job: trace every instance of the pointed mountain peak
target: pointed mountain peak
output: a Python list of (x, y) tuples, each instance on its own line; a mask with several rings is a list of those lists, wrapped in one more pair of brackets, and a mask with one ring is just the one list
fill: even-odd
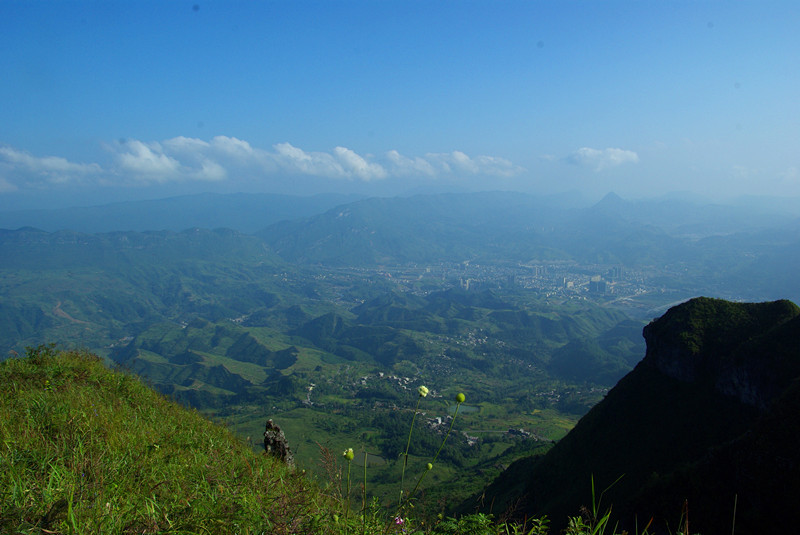
[(620, 216), (626, 212), (630, 211), (631, 203), (613, 192), (609, 192), (598, 202), (589, 208), (589, 213)]
[(620, 206), (627, 204), (628, 202), (614, 192), (610, 192), (605, 195), (602, 200), (598, 202), (596, 206), (603, 206), (607, 207)]

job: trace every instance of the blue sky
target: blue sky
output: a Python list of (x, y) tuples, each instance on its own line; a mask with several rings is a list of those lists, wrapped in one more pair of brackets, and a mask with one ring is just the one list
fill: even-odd
[(718, 199), (742, 194), (800, 196), (800, 5), (793, 1), (413, 1), (266, 1), (50, 2), (5, 0), (0, 9), (0, 209), (85, 204), (203, 192), (261, 191), (300, 194), (323, 192), (401, 194), (414, 191), (499, 189), (543, 193), (578, 190), (597, 197), (612, 190), (627, 198), (652, 197), (679, 190)]

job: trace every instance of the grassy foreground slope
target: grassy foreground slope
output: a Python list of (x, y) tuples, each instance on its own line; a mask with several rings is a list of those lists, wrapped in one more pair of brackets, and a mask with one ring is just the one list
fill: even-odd
[(107, 369), (98, 358), (82, 352), (58, 352), (44, 346), (29, 351), (28, 358), (13, 358), (0, 363), (0, 533), (154, 533), (159, 532), (230, 533), (324, 533), (330, 516), (319, 513), (330, 509), (326, 496), (299, 471), (295, 472), (273, 458), (257, 454), (223, 428), (153, 391), (132, 375)]
[[(491, 535), (517, 533), (548, 535), (548, 519), (528, 519), (521, 525), (494, 523), (491, 515), (477, 514), (427, 520), (407, 517), (415, 514), (411, 506), (400, 515), (373, 501), (360, 511), (357, 483), (344, 497), (338, 487), (343, 481), (333, 454), (322, 455), (331, 467), (331, 484), (325, 487), (270, 456), (256, 453), (224, 429), (161, 395), (130, 374), (106, 368), (99, 357), (85, 352), (55, 350), (51, 345), (28, 349), (27, 358), (10, 358), (0, 365), (0, 533), (32, 534), (133, 533), (228, 534), (329, 534)], [(586, 524), (574, 516), (570, 535), (587, 535), (608, 522), (608, 515)]]

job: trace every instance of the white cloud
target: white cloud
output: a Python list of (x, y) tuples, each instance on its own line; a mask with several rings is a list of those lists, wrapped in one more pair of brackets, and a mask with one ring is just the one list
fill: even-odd
[(378, 179), (386, 178), (387, 174), (385, 170), (381, 165), (374, 163), (370, 163), (353, 151), (344, 147), (335, 147), (334, 154), (348, 176), (354, 176), (366, 181)]
[(524, 171), (522, 167), (514, 165), (511, 161), (504, 158), (489, 156), (477, 156), (475, 159), (479, 173), (503, 177), (509, 177), (517, 175)]
[(321, 152), (306, 152), (299, 148), (295, 147), (287, 142), (274, 145), (275, 152), (274, 157), (277, 162), (288, 172), (312, 175), (317, 176), (324, 176), (338, 178), (344, 176), (344, 170), (330, 154)]
[(449, 156), (454, 167), (459, 171), (474, 174), (478, 172), (478, 167), (477, 163), (464, 153), (460, 151), (453, 151)]
[(503, 158), (488, 156), (479, 156), (472, 158), (459, 150), (449, 153), (429, 153), (422, 157), (408, 157), (401, 154), (396, 150), (390, 150), (378, 161), (371, 157), (362, 156), (350, 149), (341, 146), (334, 148), (333, 153), (317, 152), (306, 152), (288, 143), (281, 143), (273, 146), (275, 153), (275, 158), (285, 170), (298, 173), (336, 178), (353, 178), (368, 181), (393, 177), (431, 177), (457, 175), (479, 175), (508, 177), (521, 173), (524, 169)]
[(23, 187), (40, 187), (45, 184), (59, 184), (83, 181), (102, 172), (102, 168), (96, 163), (85, 164), (72, 162), (62, 157), (54, 156), (37, 157), (25, 152), (9, 147), (0, 147), (0, 165), (5, 175), (0, 186), (0, 191), (10, 191)]
[(460, 151), (454, 151), (450, 153), (432, 153), (426, 154), (425, 159), (441, 173), (452, 174), (485, 175), (490, 176), (509, 177), (521, 173), (524, 169), (503, 158), (488, 156), (479, 156), (472, 158)]
[(278, 172), (334, 178), (358, 179), (365, 181), (385, 178), (389, 175), (382, 166), (344, 147), (335, 147), (332, 152), (307, 152), (286, 142), (274, 145), (272, 151), (254, 148), (248, 142), (233, 137), (217, 136), (209, 142), (194, 138), (178, 137), (159, 143), (145, 143), (137, 140), (129, 141), (119, 147), (116, 157), (120, 170), (130, 172), (140, 179), (163, 182), (171, 180), (220, 180), (231, 174), (232, 170), (246, 169), (251, 175), (270, 175)]
[(117, 163), (116, 174), (125, 179), (163, 183), (171, 181), (218, 181), (227, 178), (227, 172), (224, 166), (208, 155), (211, 145), (199, 139), (178, 137), (166, 141), (162, 144), (156, 142), (146, 143), (132, 139), (113, 148), (116, 152), (115, 157)]
[(233, 137), (221, 136), (217, 136), (212, 139), (211, 146), (219, 152), (241, 158), (253, 157), (258, 152), (247, 142)]
[(87, 164), (71, 162), (65, 158), (58, 156), (51, 156), (37, 157), (10, 147), (0, 147), (0, 161), (7, 170), (7, 175), (16, 175), (22, 183), (61, 183), (81, 180), (88, 176), (99, 173), (103, 170), (95, 163)]
[(574, 152), (565, 159), (570, 163), (582, 166), (591, 167), (596, 171), (600, 171), (627, 163), (638, 163), (639, 159), (638, 154), (633, 151), (616, 148), (608, 148), (601, 150), (585, 147), (583, 147)]
[(366, 182), (389, 179), (422, 178), (508, 177), (521, 173), (522, 168), (503, 158), (482, 155), (472, 157), (463, 152), (435, 153), (410, 157), (391, 150), (379, 156), (360, 154), (345, 146), (337, 146), (327, 153), (306, 151), (287, 142), (278, 143), (267, 149), (260, 149), (243, 140), (226, 136), (217, 136), (209, 140), (179, 136), (159, 142), (133, 139), (103, 145), (110, 155), (107, 165), (73, 163), (64, 158), (52, 156), (39, 158), (9, 147), (0, 147), (0, 191), (7, 191), (81, 179), (96, 185), (164, 184), (174, 182), (219, 181), (231, 179), (256, 180), (284, 177), (288, 174)]
[(400, 176), (411, 175), (423, 175), (431, 177), (436, 176), (436, 171), (431, 163), (424, 159), (419, 157), (411, 158), (401, 155), (397, 150), (391, 150), (386, 153), (387, 162), (392, 174)]
[(227, 172), (225, 168), (216, 162), (209, 160), (203, 160), (200, 165), (201, 165), (200, 170), (194, 173), (195, 178), (200, 180), (215, 181), (220, 181), (227, 178)]
[(286, 142), (273, 145), (274, 152), (271, 156), (280, 166), (286, 172), (333, 178), (359, 179), (365, 181), (387, 178), (388, 174), (382, 165), (368, 161), (366, 158), (347, 148), (339, 146), (334, 148), (332, 154), (324, 152), (307, 152)]
[(180, 176), (181, 165), (177, 160), (165, 154), (159, 143), (146, 143), (136, 140), (130, 140), (121, 145), (120, 150), (116, 156), (117, 161), (121, 169), (138, 179), (151, 180), (162, 182)]
[(206, 151), (210, 146), (208, 142), (195, 138), (189, 138), (182, 136), (170, 139), (163, 142), (163, 145), (171, 150), (171, 151), (181, 153), (190, 153)]
[[(267, 151), (254, 148), (247, 142), (233, 137), (221, 136), (216, 136), (209, 142), (195, 138), (177, 137), (166, 141), (162, 144), (169, 150), (169, 154), (176, 159), (188, 170), (192, 169), (204, 176), (218, 176), (223, 177), (242, 170), (260, 173), (273, 173), (277, 168), (274, 157)], [(203, 169), (217, 169), (215, 174), (199, 172)]]

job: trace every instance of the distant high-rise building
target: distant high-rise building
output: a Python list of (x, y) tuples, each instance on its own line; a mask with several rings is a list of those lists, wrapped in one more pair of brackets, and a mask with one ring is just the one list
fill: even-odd
[(589, 283), (589, 289), (590, 293), (602, 294), (606, 294), (606, 281), (603, 280), (601, 276), (597, 275), (592, 277)]

